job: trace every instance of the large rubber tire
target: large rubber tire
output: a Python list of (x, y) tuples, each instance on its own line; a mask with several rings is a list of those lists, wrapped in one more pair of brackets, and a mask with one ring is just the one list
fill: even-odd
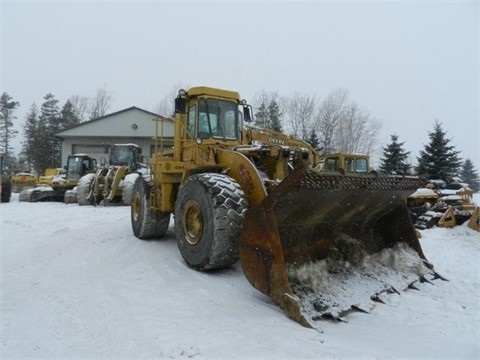
[(128, 205), (129, 207), (132, 203), (133, 199), (133, 190), (135, 182), (139, 175), (138, 173), (129, 173), (131, 174), (127, 174), (123, 180), (122, 185), (122, 201), (123, 205)]
[(94, 180), (96, 175), (94, 173), (90, 173), (85, 175), (78, 181), (76, 192), (77, 202), (79, 206), (88, 205), (93, 205), (93, 199), (87, 199), (88, 196), (91, 190), (94, 183)]
[(175, 206), (175, 232), (178, 247), (185, 261), (190, 267), (200, 270), (221, 269), (229, 266), (238, 261), (238, 246), (240, 239), (244, 216), (247, 208), (247, 203), (244, 193), (238, 183), (228, 176), (215, 173), (207, 173), (190, 176), (180, 189)]
[(150, 206), (150, 195), (154, 188), (154, 184), (150, 181), (149, 177), (139, 176), (135, 182), (133, 190), (133, 198), (131, 206), (131, 223), (134, 234), (137, 238), (145, 240), (152, 239), (161, 239), (167, 232), (170, 220), (170, 213), (158, 212), (152, 210)]
[(0, 199), (2, 203), (6, 203), (10, 202), (11, 196), (11, 182), (7, 179), (3, 179), (2, 181), (1, 194)]

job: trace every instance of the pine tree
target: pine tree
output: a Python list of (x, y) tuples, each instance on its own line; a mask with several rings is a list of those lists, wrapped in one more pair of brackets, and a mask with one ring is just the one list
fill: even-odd
[(61, 167), (61, 144), (59, 140), (54, 137), (54, 134), (62, 129), (61, 124), (61, 119), (58, 105), (58, 101), (53, 94), (49, 93), (44, 98), (44, 102), (41, 107), (41, 113), (39, 117), (39, 135), (41, 138), (41, 149), (46, 147), (45, 160), (40, 169), (37, 170), (44, 172), (47, 167)]
[(61, 129), (66, 129), (76, 125), (80, 124), (80, 119), (76, 112), (72, 103), (69, 99), (64, 105), (60, 113), (61, 123)]
[(450, 145), (451, 139), (446, 138), (446, 133), (442, 128), (442, 124), (436, 120), (434, 124), (434, 128), (433, 132), (429, 132), (430, 141), (428, 145), (425, 145), (424, 150), (420, 151), (420, 157), (417, 157), (418, 164), (416, 168), (417, 174), (426, 176), (430, 179), (441, 179), (448, 182), (454, 176), (458, 173), (462, 162), (459, 156), (459, 151), (455, 150), (455, 146)]
[(13, 114), (15, 110), (19, 105), (19, 103), (13, 100), (11, 96), (5, 91), (0, 98), (0, 145), (1, 151), (5, 152), (5, 158), (6, 160), (5, 167), (11, 169), (14, 162), (13, 150), (10, 144), (12, 140), (18, 132), (18, 131), (13, 128), (13, 120), (17, 118)]
[(265, 129), (268, 129), (279, 132), (282, 132), (282, 127), (281, 118), (282, 114), (279, 107), (278, 103), (273, 98), (267, 106), (265, 102), (262, 102), (256, 113), (255, 120), (255, 125)]
[(268, 110), (266, 104), (262, 102), (255, 114), (255, 125), (256, 125), (262, 128), (268, 128), (269, 124), (269, 117)]
[(282, 133), (282, 125), (280, 117), (281, 118), (282, 114), (279, 107), (278, 103), (273, 99), (270, 103), (268, 107), (269, 128), (274, 131)]
[(320, 143), (320, 141), (315, 130), (316, 129), (312, 129), (309, 135), (309, 137), (307, 141), (314, 149), (318, 149), (318, 147)]
[(391, 143), (383, 148), (383, 156), (381, 159), (380, 171), (387, 174), (407, 174), (409, 170), (410, 166), (407, 162), (408, 157), (410, 153), (409, 151), (405, 151), (403, 147), (405, 142), (398, 143), (398, 135), (393, 134), (391, 137)]
[[(39, 133), (40, 133), (39, 128), (40, 127), (39, 120), (39, 112), (38, 108), (35, 103), (32, 104), (26, 117), (24, 127), (24, 131), (25, 139), (23, 143), (23, 153), (25, 154), (26, 160), (29, 168), (34, 168), (37, 172), (43, 165), (43, 160), (45, 157), (41, 150), (41, 143)], [(48, 151), (48, 149), (44, 151)]]
[(28, 160), (33, 166), (36, 171), (40, 173), (44, 173), (45, 169), (51, 167), (61, 167), (61, 143), (53, 135), (62, 129), (62, 120), (58, 106), (58, 100), (50, 93), (44, 97), (44, 101), (39, 112), (35, 104), (31, 106), (30, 111), (27, 115), (24, 130), (26, 139), (23, 145), (23, 149)]
[(470, 159), (466, 159), (463, 164), (460, 172), (460, 176), (463, 182), (465, 182), (469, 184), (469, 186), (473, 191), (478, 192), (480, 191), (480, 181), (479, 176), (473, 165), (472, 161)]

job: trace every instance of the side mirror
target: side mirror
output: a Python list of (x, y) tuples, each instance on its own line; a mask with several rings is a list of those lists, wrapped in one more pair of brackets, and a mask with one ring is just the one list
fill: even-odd
[(248, 105), (243, 107), (244, 119), (244, 121), (248, 122), (252, 122), (252, 119), (250, 105), (249, 107)]
[(175, 98), (175, 113), (186, 113), (186, 103), (187, 101), (185, 97), (181, 97), (179, 96)]

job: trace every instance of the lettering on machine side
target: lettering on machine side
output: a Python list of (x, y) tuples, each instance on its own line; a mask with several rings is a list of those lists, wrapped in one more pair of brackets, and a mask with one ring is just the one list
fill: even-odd
[(269, 142), (276, 144), (284, 145), (285, 143), (285, 141), (281, 139), (271, 138), (271, 137), (267, 140), (269, 140)]

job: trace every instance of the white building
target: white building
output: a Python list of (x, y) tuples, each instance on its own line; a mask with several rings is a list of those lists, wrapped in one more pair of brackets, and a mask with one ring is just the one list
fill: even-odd
[(163, 145), (168, 146), (173, 146), (174, 123), (172, 119), (166, 118), (154, 113), (134, 106), (118, 111), (90, 121), (85, 122), (54, 134), (62, 143), (62, 166), (66, 164), (69, 155), (82, 153), (87, 154), (95, 158), (100, 162), (101, 158), (106, 158), (106, 154), (110, 145), (118, 143), (133, 143), (139, 145), (142, 149), (142, 153), (144, 157), (149, 157), (154, 152), (155, 146), (154, 138), (156, 133), (160, 136), (163, 130), (163, 135), (166, 140)]

